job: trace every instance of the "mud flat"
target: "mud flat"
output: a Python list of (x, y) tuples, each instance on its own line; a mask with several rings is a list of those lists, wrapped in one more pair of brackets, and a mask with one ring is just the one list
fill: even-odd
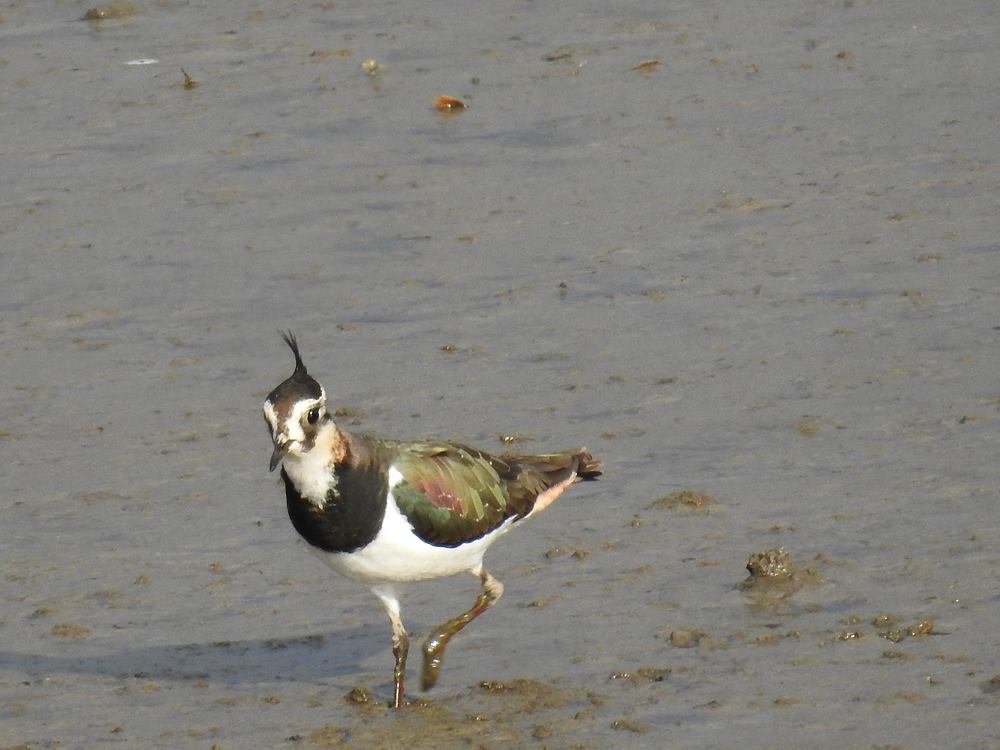
[[(0, 451), (0, 747), (345, 748), (386, 746), (516, 748), (1000, 748), (1000, 586), (998, 504), (1000, 131), (995, 104), (1000, 18), (990, 2), (539, 3), (145, 2), (111, 4), (12, 2), (0, 9), (4, 179), (0, 180)], [(393, 714), (388, 623), (370, 594), (321, 568), (292, 531), (272, 475), (258, 404), (289, 367), (278, 330), (290, 328), (350, 428), (397, 436), (441, 434), (499, 450), (586, 445), (606, 463), (602, 482), (579, 488), (489, 553), (489, 567), (507, 586), (503, 601), (452, 643), (438, 688)], [(436, 582), (408, 589), (404, 610), (415, 636), (473, 601), (475, 580)]]

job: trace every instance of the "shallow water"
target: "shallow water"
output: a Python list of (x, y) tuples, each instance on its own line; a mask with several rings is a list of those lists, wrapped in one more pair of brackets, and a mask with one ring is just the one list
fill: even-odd
[[(1000, 602), (997, 524), (998, 302), (996, 69), (998, 20), (987, 3), (715, 3), (541, 4), (204, 3), (160, 1), (113, 20), (84, 22), (85, 2), (11, 3), (0, 11), (4, 180), (0, 181), (0, 356), (4, 487), (0, 505), (0, 747), (255, 747), (478, 746), (487, 747), (999, 748)], [(258, 410), (264, 395), (292, 368), (277, 329), (296, 330), (307, 362), (353, 429), (397, 436), (443, 434), (500, 451), (511, 434), (525, 451), (586, 445), (607, 465), (601, 482), (580, 486), (489, 553), (489, 568), (507, 585), (504, 599), (451, 643), (439, 687), (397, 716), (381, 707), (391, 694), (390, 628), (373, 596), (319, 566), (287, 523)], [(416, 636), (473, 602), (472, 577), (411, 586), (402, 611)], [(781, 546), (815, 579), (787, 590), (742, 590), (749, 555)], [(888, 612), (903, 630), (932, 618), (932, 633), (888, 641), (873, 620)], [(703, 490), (715, 501), (700, 511), (655, 502), (685, 487)], [(466, 100), (469, 109), (447, 117), (432, 107), (442, 92)], [(368, 705), (343, 700), (358, 685), (374, 693)]]

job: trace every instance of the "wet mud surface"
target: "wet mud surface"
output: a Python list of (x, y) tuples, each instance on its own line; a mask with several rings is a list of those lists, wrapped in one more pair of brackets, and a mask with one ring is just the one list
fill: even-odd
[[(0, 351), (0, 748), (424, 748), (1000, 748), (1000, 531), (997, 525), (1000, 340), (1000, 132), (996, 102), (1000, 17), (986, 2), (532, 3), (146, 2), (7, 2), (1, 10)], [(421, 694), (411, 665), (411, 705), (392, 713), (390, 627), (372, 594), (324, 569), (294, 535), (274, 476), (258, 405), (290, 367), (278, 329), (296, 331), (307, 361), (349, 429), (394, 436), (443, 435), (501, 452), (588, 447), (606, 466), (601, 481), (580, 486), (490, 550), (486, 564), (507, 589), (499, 604), (453, 640), (437, 688)], [(470, 607), (479, 586), (471, 576), (408, 587), (402, 611), (416, 641), (443, 618)]]

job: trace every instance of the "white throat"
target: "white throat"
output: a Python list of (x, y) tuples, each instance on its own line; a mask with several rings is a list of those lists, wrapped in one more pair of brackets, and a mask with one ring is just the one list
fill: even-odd
[(289, 452), (283, 460), (284, 470), (302, 497), (320, 509), (324, 508), (328, 500), (327, 493), (332, 490), (335, 495), (337, 491), (337, 479), (334, 468), (331, 443), (336, 434), (336, 428), (332, 422), (322, 428), (316, 438), (313, 448), (305, 454), (294, 450)]

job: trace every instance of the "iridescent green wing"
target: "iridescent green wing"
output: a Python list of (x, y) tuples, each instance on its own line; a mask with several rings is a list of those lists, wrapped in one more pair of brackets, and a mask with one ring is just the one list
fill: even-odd
[(512, 468), (504, 460), (462, 445), (446, 442), (420, 442), (401, 446), (392, 463), (404, 479), (393, 487), (392, 492), (398, 506), (411, 523), (417, 536), (429, 543), (440, 546), (456, 546), (483, 536), (499, 526), (508, 518), (524, 515), (530, 511), (530, 503), (526, 504), (519, 498), (512, 499), (507, 483), (512, 477)]

